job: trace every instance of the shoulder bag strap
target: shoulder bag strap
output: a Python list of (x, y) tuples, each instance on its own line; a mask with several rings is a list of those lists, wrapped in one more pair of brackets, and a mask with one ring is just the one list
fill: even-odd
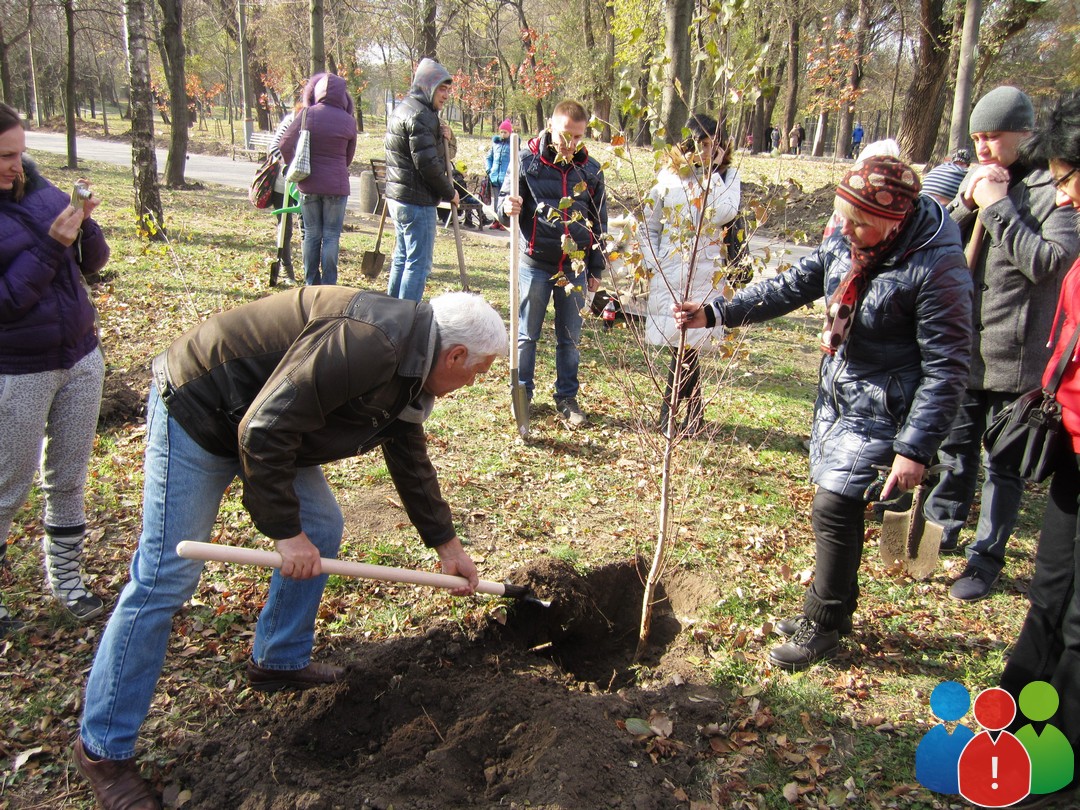
[(1051, 395), (1055, 395), (1063, 376), (1067, 366), (1075, 350), (1080, 334), (1080, 325), (1074, 331), (1066, 349), (1062, 354), (1056, 367), (1053, 375), (1044, 390)]

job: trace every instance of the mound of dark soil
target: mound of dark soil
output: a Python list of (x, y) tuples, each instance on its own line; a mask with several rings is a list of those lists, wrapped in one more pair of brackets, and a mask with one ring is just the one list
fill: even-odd
[[(605, 567), (584, 578), (565, 565), (548, 559), (522, 572), (551, 607), (520, 602), (500, 621), (468, 631), (450, 623), (434, 626), (422, 638), (401, 638), (355, 648), (348, 682), (339, 687), (274, 698), (274, 705), (201, 742), (183, 760), (174, 777), (192, 792), (191, 806), (251, 810), (342, 808), (409, 808), (413, 810), (465, 807), (599, 808), (685, 808), (700, 774), (698, 767), (714, 755), (702, 727), (723, 722), (728, 698), (716, 690), (670, 677), (687, 654), (672, 649), (673, 639), (684, 637), (671, 605), (682, 613), (705, 595), (683, 576), (676, 595), (659, 603), (650, 661), (656, 686), (618, 686), (630, 683), (643, 588), (634, 564)], [(634, 735), (623, 725), (628, 718), (653, 719), (661, 734)], [(680, 663), (668, 669), (671, 655)]]

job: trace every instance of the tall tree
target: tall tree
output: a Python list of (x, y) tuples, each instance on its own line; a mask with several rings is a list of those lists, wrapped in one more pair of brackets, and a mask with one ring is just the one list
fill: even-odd
[(668, 143), (674, 143), (679, 140), (682, 127), (687, 118), (688, 110), (686, 99), (690, 92), (692, 78), (689, 28), (693, 15), (693, 0), (665, 0), (665, 68), (661, 99), (660, 121), (666, 131)]
[(949, 141), (950, 152), (962, 147), (968, 142), (967, 123), (971, 108), (972, 85), (975, 66), (975, 47), (977, 43), (982, 11), (982, 0), (966, 0), (964, 15), (963, 33), (961, 39), (959, 60), (957, 69)]
[(63, 0), (67, 51), (64, 91), (65, 99), (65, 125), (67, 145), (67, 168), (73, 170), (78, 169), (77, 151), (76, 112), (78, 101), (76, 94), (75, 33), (75, 15), (74, 0)]
[(160, 51), (169, 92), (169, 103), (172, 125), (169, 151), (166, 159), (165, 180), (167, 186), (175, 188), (185, 187), (185, 171), (188, 147), (190, 118), (187, 97), (186, 54), (183, 36), (183, 0), (158, 0), (162, 15)]
[[(7, 29), (9, 24), (7, 18), (7, 3), (0, 13), (0, 89), (4, 103), (13, 104), (14, 100), (13, 90), (11, 86), (11, 51), (27, 36), (30, 26), (30, 9), (32, 5), (32, 0), (28, 5), (27, 16), (15, 24), (14, 30), (9, 33)], [(18, 4), (14, 4), (16, 9)]]
[(947, 17), (944, 0), (920, 0), (920, 24), (919, 47), (912, 78), (905, 97), (897, 140), (903, 156), (912, 162), (925, 163), (933, 148), (944, 106), (943, 90), (949, 56), (949, 41), (950, 21)]
[(151, 88), (149, 54), (146, 30), (145, 3), (141, 0), (125, 0), (131, 115), (132, 164), (134, 187), (134, 207), (141, 226), (148, 237), (158, 241), (164, 238), (164, 222), (154, 145), (153, 102)]
[(788, 48), (787, 65), (787, 73), (785, 89), (785, 111), (782, 134), (782, 138), (787, 138), (794, 126), (798, 109), (799, 77), (804, 68), (800, 60), (800, 35), (804, 10), (802, 0), (791, 0), (783, 6), (787, 27)]
[(325, 8), (322, 0), (310, 0), (310, 50), (311, 54), (310, 67), (310, 74), (314, 75), (326, 71), (326, 50), (324, 32)]

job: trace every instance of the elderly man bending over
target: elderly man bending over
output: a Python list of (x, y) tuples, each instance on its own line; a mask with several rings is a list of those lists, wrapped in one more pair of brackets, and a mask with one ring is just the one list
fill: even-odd
[(162, 670), (173, 616), (196, 589), (204, 563), (178, 557), (176, 547), (183, 540), (208, 540), (225, 490), (238, 476), (244, 483), (243, 502), (258, 530), (275, 542), (283, 566), (272, 575), (268, 597), (259, 617), (247, 675), (253, 687), (266, 690), (334, 683), (342, 678), (343, 668), (311, 662), (315, 620), (325, 581), (319, 557), (336, 557), (343, 531), (343, 516), (319, 465), (380, 447), (405, 509), (425, 544), (436, 549), (444, 572), (465, 577), (471, 583), (454, 594), (470, 594), (478, 581), (477, 569), (459, 541), (427, 451), (423, 424), (437, 398), (473, 382), (509, 344), (499, 313), (478, 296), (452, 292), (424, 304), (341, 287), (316, 286), (281, 293), (215, 316), (184, 335), (154, 360), (147, 420), (143, 529), (127, 583), (106, 628), (90, 672), (75, 761), (104, 809), (150, 810), (160, 806), (149, 785), (140, 776), (134, 761), (135, 744)]

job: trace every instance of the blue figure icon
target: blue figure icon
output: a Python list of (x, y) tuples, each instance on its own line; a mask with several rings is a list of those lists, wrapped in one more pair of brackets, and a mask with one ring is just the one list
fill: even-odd
[[(925, 734), (916, 749), (916, 780), (928, 789), (945, 794), (959, 794), (958, 763), (962, 752), (968, 743), (975, 735), (971, 728), (959, 723), (951, 734), (943, 722), (936, 725)], [(958, 721), (966, 715), (971, 705), (970, 695), (963, 685), (954, 681), (944, 681), (936, 686), (930, 697), (930, 707), (933, 714), (944, 722)]]

